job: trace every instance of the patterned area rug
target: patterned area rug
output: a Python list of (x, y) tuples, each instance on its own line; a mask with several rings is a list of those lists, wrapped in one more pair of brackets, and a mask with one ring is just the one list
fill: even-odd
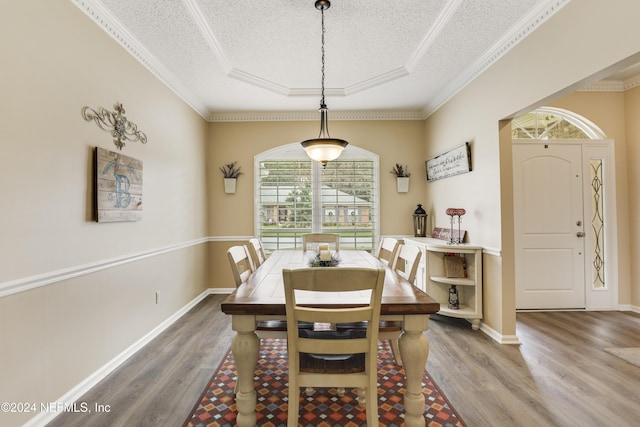
[[(288, 393), (287, 382), (287, 356), (286, 341), (274, 340), (262, 340), (259, 360), (254, 379), (257, 392), (257, 426), (276, 427), (286, 426)], [(235, 426), (236, 408), (233, 391), (235, 386), (236, 372), (232, 353), (229, 351), (185, 423), (184, 427), (202, 427)], [(327, 389), (317, 388), (311, 396), (301, 393), (300, 422), (303, 426), (333, 427), (338, 426), (366, 426), (364, 407), (358, 407), (355, 391), (348, 388), (343, 398), (338, 396), (336, 389)], [(403, 369), (395, 364), (391, 351), (386, 341), (380, 341), (378, 355), (378, 384), (380, 425), (389, 426), (402, 426), (404, 407), (402, 403), (405, 390)], [(426, 398), (425, 419), (429, 426), (441, 427), (466, 426), (425, 371), (423, 381), (424, 393)]]
[(605, 348), (604, 350), (640, 368), (640, 348)]

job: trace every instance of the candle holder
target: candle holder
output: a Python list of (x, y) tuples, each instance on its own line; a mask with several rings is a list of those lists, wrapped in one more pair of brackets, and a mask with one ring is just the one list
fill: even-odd
[(414, 237), (426, 237), (426, 228), (427, 214), (425, 210), (423, 209), (421, 204), (418, 204), (413, 214)]
[[(450, 227), (449, 240), (447, 243), (451, 245), (456, 244), (462, 244), (461, 222), (461, 218), (466, 212), (466, 210), (462, 208), (446, 208), (446, 213), (450, 218)], [(454, 236), (454, 217), (458, 216), (458, 232), (457, 236)]]

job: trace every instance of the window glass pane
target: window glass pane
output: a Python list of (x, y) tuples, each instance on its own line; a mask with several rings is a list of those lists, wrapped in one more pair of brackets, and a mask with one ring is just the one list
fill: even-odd
[(603, 159), (591, 159), (591, 183), (592, 209), (593, 215), (591, 221), (592, 260), (593, 288), (598, 289), (606, 288), (604, 271), (605, 255), (604, 246), (605, 242), (604, 229), (604, 198), (603, 192), (604, 188), (602, 180), (603, 174)]
[(259, 236), (267, 253), (277, 249), (301, 249), (301, 235), (311, 232), (312, 187), (311, 189), (312, 171), (310, 160), (268, 160), (259, 163), (259, 179), (258, 200), (260, 220), (259, 224)]
[(369, 160), (338, 160), (330, 163), (322, 172), (322, 231), (340, 233), (340, 247), (344, 249), (373, 250), (374, 246), (375, 196), (375, 175), (374, 162)]

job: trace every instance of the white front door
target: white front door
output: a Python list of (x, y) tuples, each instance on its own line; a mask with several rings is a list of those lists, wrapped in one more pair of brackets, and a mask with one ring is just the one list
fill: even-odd
[(514, 184), (514, 211), (516, 294), (516, 309), (568, 309), (585, 308), (585, 257), (582, 149), (580, 145), (562, 145), (530, 141), (523, 144), (513, 144)]

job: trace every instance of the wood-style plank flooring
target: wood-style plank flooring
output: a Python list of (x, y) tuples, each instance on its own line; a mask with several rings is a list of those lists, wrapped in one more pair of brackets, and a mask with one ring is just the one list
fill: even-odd
[[(430, 352), (427, 368), (441, 389), (469, 427), (556, 426), (640, 426), (640, 369), (604, 351), (608, 347), (640, 347), (640, 314), (625, 312), (534, 312), (517, 314), (517, 334), (523, 344), (519, 346), (499, 344), (481, 332), (472, 330), (466, 321), (433, 315), (428, 333)], [(111, 406), (110, 412), (97, 414), (64, 413), (50, 423), (50, 427), (97, 426), (181, 426), (228, 349), (233, 335), (229, 318), (220, 311), (219, 303), (225, 296), (209, 296), (80, 399), (92, 407), (94, 403)]]

